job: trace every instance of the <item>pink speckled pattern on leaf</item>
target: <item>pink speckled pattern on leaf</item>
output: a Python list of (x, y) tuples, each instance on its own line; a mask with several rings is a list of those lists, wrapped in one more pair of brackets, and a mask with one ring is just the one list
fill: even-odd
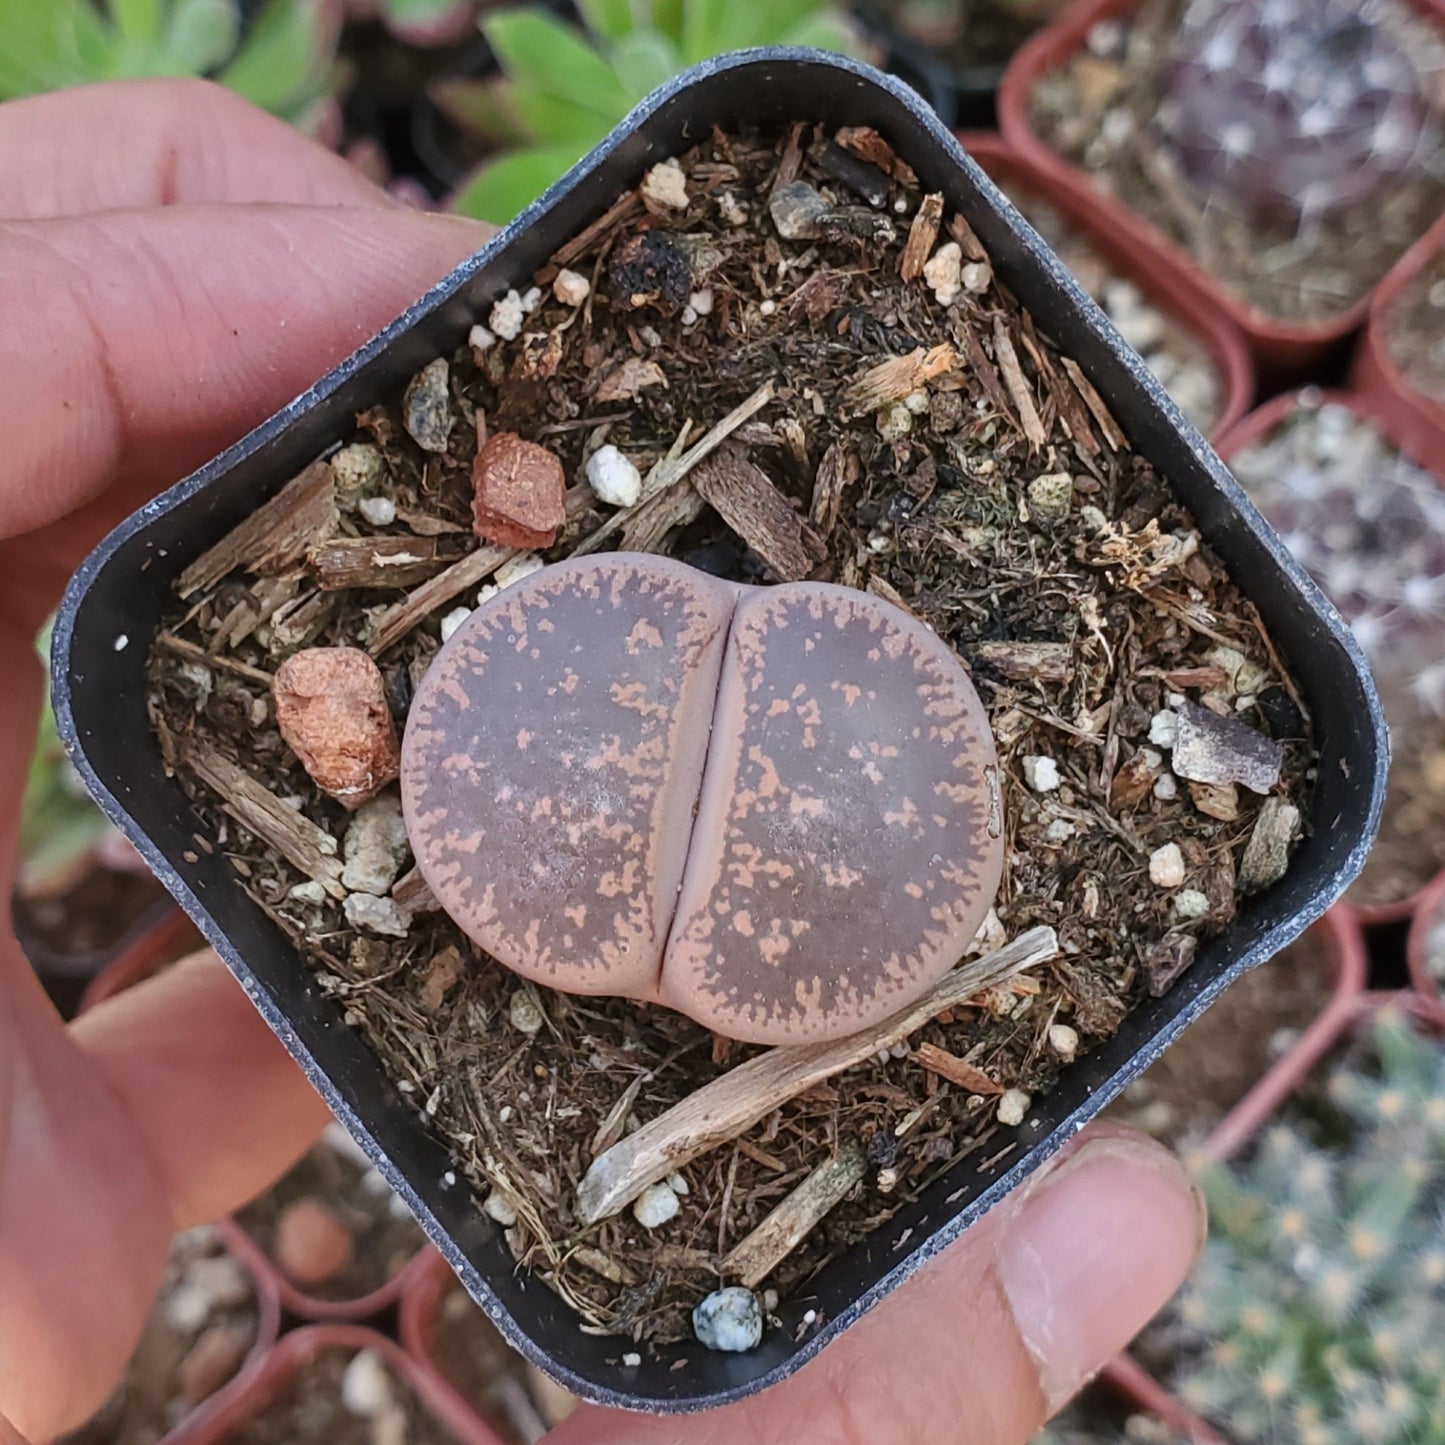
[(479, 946), (512, 970), (563, 991), (620, 995), (669, 1004), (723, 1035), (760, 1043), (801, 1043), (847, 1035), (905, 1006), (958, 960), (992, 902), (1002, 871), (1003, 843), (995, 749), (980, 702), (956, 657), (930, 630), (877, 597), (824, 583), (744, 588), (663, 558), (617, 554), (569, 560), (515, 585), (474, 613), (439, 654), (416, 693), (403, 746), (402, 795), (416, 860), (443, 907)]

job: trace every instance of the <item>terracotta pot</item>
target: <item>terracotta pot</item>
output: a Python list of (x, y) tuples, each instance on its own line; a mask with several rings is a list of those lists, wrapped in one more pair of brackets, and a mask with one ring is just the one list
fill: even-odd
[[(999, 125), (1007, 141), (1059, 185), (1093, 196), (1103, 205), (1113, 228), (1136, 255), (1137, 279), (1174, 277), (1174, 284), (1191, 288), (1210, 307), (1231, 318), (1246, 337), (1261, 371), (1277, 382), (1302, 381), (1325, 366), (1366, 318), (1372, 292), (1332, 317), (1314, 322), (1280, 319), (1248, 303), (1207, 270), (1153, 222), (1103, 192), (1083, 170), (1065, 160), (1032, 130), (1027, 101), (1040, 77), (1063, 67), (1083, 46), (1090, 29), (1098, 20), (1127, 18), (1140, 8), (1143, 0), (1079, 0), (1056, 21), (1036, 34), (1020, 49), (1006, 71), (998, 93)], [(1408, 0), (1414, 10), (1445, 25), (1445, 0)]]
[[(1299, 393), (1290, 392), (1276, 396), (1256, 409), (1218, 438), (1217, 449), (1226, 463), (1243, 450), (1267, 437), (1299, 405)], [(1380, 391), (1321, 390), (1319, 394), (1321, 404), (1340, 404), (1376, 425), (1384, 437), (1401, 452), (1408, 454), (1399, 411)], [(1426, 890), (1422, 888), (1395, 900), (1372, 904), (1357, 903), (1345, 900), (1334, 905), (1334, 910), (1350, 916), (1360, 925), (1371, 926), (1401, 922), (1415, 915)], [(1445, 449), (1436, 455), (1433, 465), (1445, 485)]]
[(370, 1292), (353, 1298), (327, 1299), (308, 1292), (290, 1279), (271, 1256), (233, 1216), (219, 1221), (218, 1226), (230, 1249), (254, 1272), (267, 1277), (287, 1312), (308, 1321), (343, 1323), (368, 1320), (398, 1304), (407, 1290), (411, 1280), (425, 1265), (428, 1251), (423, 1247), (385, 1283)]
[(1445, 467), (1445, 403), (1429, 396), (1416, 387), (1399, 367), (1390, 347), (1388, 329), (1390, 316), (1404, 289), (1445, 250), (1445, 217), (1413, 246), (1377, 287), (1370, 304), (1367, 326), (1354, 360), (1352, 384), (1390, 416), (1400, 440), (1400, 449), (1422, 465), (1437, 470)]
[(1229, 1159), (1261, 1127), (1358, 1017), (1362, 998), (1366, 997), (1367, 957), (1361, 924), (1354, 911), (1336, 904), (1315, 927), (1314, 933), (1322, 941), (1334, 975), (1334, 986), (1328, 1003), (1281, 1058), (1268, 1068), (1241, 1101), (1225, 1116), (1208, 1138), (1204, 1147), (1207, 1157), (1217, 1160)]
[[(409, 1271), (406, 1289), (401, 1299), (398, 1314), (398, 1336), (404, 1348), (462, 1394), (470, 1407), (499, 1421), (499, 1432), (523, 1439), (535, 1438), (550, 1428), (541, 1408), (520, 1380), (508, 1374), (498, 1381), (496, 1397), (488, 1411), (486, 1402), (477, 1400), (446, 1370), (435, 1349), (443, 1321), (443, 1311), (453, 1293), (467, 1294), (455, 1273), (437, 1250), (428, 1248), (415, 1271)], [(495, 1343), (499, 1351), (511, 1350), (499, 1334)]]
[(217, 1391), (197, 1406), (159, 1445), (165, 1445), (191, 1438), (192, 1432), (206, 1430), (209, 1422), (223, 1416), (232, 1402), (249, 1392), (251, 1380), (261, 1369), (280, 1336), (281, 1326), (281, 1306), (279, 1298), (268, 1275), (254, 1270), (244, 1258), (236, 1255), (255, 1289), (257, 1309), (256, 1337), (239, 1371)]
[[(422, 1250), (382, 1286), (360, 1297), (337, 1300), (322, 1299), (297, 1287), (239, 1222), (229, 1217), (217, 1222), (224, 1241), (253, 1277), (264, 1281), (267, 1290), (289, 1313), (313, 1321), (344, 1321), (368, 1319), (397, 1304), (406, 1288), (409, 1276), (422, 1264)], [(91, 983), (81, 999), (80, 1011), (85, 1011), (147, 979), (205, 944), (199, 933), (183, 910), (174, 907), (124, 949)]]
[(329, 1350), (353, 1354), (365, 1349), (374, 1350), (401, 1382), (408, 1386), (433, 1420), (452, 1434), (460, 1445), (504, 1445), (500, 1438), (429, 1367), (407, 1355), (396, 1343), (358, 1325), (329, 1324), (309, 1326), (287, 1334), (247, 1373), (242, 1387), (228, 1392), (224, 1401), (217, 1397), (214, 1409), (208, 1409), (204, 1420), (193, 1417), (167, 1438), (163, 1445), (222, 1445), (277, 1405), (304, 1369)]
[(1407, 964), (1413, 986), (1434, 1008), (1445, 1009), (1445, 997), (1440, 980), (1431, 973), (1427, 965), (1427, 939), (1434, 928), (1445, 928), (1445, 871), (1441, 871), (1435, 879), (1415, 896), (1416, 905), (1406, 945)]
[(1166, 269), (1140, 269), (1136, 247), (1100, 195), (1071, 186), (1060, 186), (1053, 175), (998, 136), (987, 132), (961, 132), (958, 138), (968, 152), (1008, 196), (1023, 193), (1050, 204), (1070, 230), (1078, 234), (1118, 275), (1136, 284), (1147, 300), (1189, 334), (1207, 353), (1220, 380), (1221, 409), (1208, 435), (1222, 437), (1246, 415), (1255, 395), (1254, 366), (1242, 333), (1229, 316), (1206, 303), (1194, 290)]
[[(1254, 1137), (1299, 1087), (1327, 1053), (1384, 1007), (1402, 1008), (1424, 1028), (1445, 1035), (1445, 1010), (1434, 999), (1409, 992), (1365, 991), (1365, 950), (1358, 919), (1350, 911), (1335, 907), (1317, 926), (1326, 934), (1337, 972), (1336, 987), (1329, 1004), (1289, 1051), (1259, 1082), (1212, 1134), (1204, 1147), (1212, 1160), (1228, 1159)], [(1180, 1401), (1129, 1354), (1123, 1354), (1103, 1370), (1102, 1378), (1139, 1410), (1160, 1419), (1187, 1440), (1205, 1445), (1228, 1445), (1228, 1441)], [(1444, 874), (1431, 888), (1445, 901)]]

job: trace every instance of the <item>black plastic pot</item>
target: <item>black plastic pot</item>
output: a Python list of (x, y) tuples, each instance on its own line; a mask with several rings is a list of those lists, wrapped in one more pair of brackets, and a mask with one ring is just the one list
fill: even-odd
[[(863, 65), (807, 51), (755, 51), (708, 61), (654, 94), (600, 147), (495, 239), (360, 351), (236, 446), (128, 520), (85, 562), (70, 587), (54, 629), (54, 699), (62, 737), (99, 800), (206, 933), (319, 1090), (410, 1206), (470, 1290), (515, 1345), (579, 1395), (608, 1404), (663, 1411), (691, 1410), (753, 1393), (791, 1373), (951, 1242), (1098, 1112), (1239, 974), (1278, 951), (1318, 917), (1360, 869), (1381, 808), (1387, 746), (1380, 708), (1360, 652), (1338, 616), (1255, 511), (1236, 482), (1063, 268), (915, 93)], [(587, 1336), (558, 1297), (517, 1269), (502, 1239), (462, 1187), (443, 1184), (450, 1162), (332, 1001), (322, 996), (297, 952), (239, 887), (224, 859), (193, 850), (191, 810), (180, 786), (166, 781), (144, 707), (147, 642), (174, 604), (171, 583), (180, 570), (349, 429), (355, 413), (378, 402), (433, 357), (458, 345), (475, 319), (607, 207), (655, 161), (680, 151), (711, 128), (799, 121), (875, 126), (984, 240), (998, 274), (1089, 376), (1135, 444), (1172, 483), (1262, 616), (1304, 691), (1322, 752), (1308, 836), (1280, 885), (1247, 903), (1227, 933), (1207, 945), (1172, 992), (1137, 1009), (1112, 1041), (1073, 1067), (1021, 1131), (1018, 1150), (992, 1169), (967, 1160), (819, 1276), (810, 1295), (783, 1303), (783, 1325), (750, 1354), (724, 1356), (684, 1343), (630, 1368), (619, 1363), (626, 1342)]]

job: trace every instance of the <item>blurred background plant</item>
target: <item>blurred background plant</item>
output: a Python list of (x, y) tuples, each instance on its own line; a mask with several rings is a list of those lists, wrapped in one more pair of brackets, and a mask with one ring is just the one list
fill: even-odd
[(258, 6), (238, 0), (11, 0), (0, 0), (0, 100), (99, 81), (128, 78), (204, 76), (217, 80), (263, 108), (304, 128), (314, 129), (333, 85), (340, 16), (335, 0), (267, 0)]
[(1351, 1048), (1316, 1089), (1305, 1086), (1240, 1165), (1205, 1167), (1200, 1176), (1211, 1208), (1211, 1238), (1190, 1283), (1166, 1319), (1151, 1330), (1142, 1350), (1174, 1360), (1174, 1387), (1187, 1406), (1223, 1427), (1238, 1445), (1393, 1445), (1445, 1439), (1445, 1076), (1445, 1049), (1413, 1027), (1399, 1011), (1388, 1008), (1377, 1014), (1365, 1043)]
[(1371, 204), (1398, 187), (1433, 151), (1439, 136), (1424, 78), (1407, 52), (1405, 41), (1357, 0), (1193, 0), (1172, 45), (1158, 121), (1174, 145), (1189, 181), (1213, 199), (1258, 220), (1305, 226), (1346, 207)]
[(459, 126), (495, 146), (497, 152), (458, 190), (452, 208), (479, 219), (503, 224), (603, 139), (639, 99), (688, 66), (720, 53), (760, 45), (801, 45), (857, 55), (864, 49), (861, 33), (844, 10), (823, 0), (773, 0), (767, 5), (739, 4), (732, 0), (578, 0), (583, 30), (535, 7), (498, 10), (483, 17), (482, 28), (501, 68), (500, 76), (438, 87), (436, 100)]

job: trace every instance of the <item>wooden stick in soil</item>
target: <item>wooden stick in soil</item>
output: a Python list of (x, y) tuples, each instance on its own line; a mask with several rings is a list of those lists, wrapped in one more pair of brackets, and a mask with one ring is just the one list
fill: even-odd
[(217, 583), (238, 567), (258, 575), (272, 575), (301, 567), (311, 545), (334, 532), (338, 519), (331, 469), (326, 461), (314, 462), (181, 573), (176, 585), (182, 599)]
[(221, 754), (199, 745), (183, 749), (179, 761), (216, 794), (224, 810), (306, 875), (321, 884), (331, 896), (339, 900), (347, 895), (339, 880), (343, 868), (336, 839), (275, 796), (267, 788)]
[(578, 1215), (589, 1225), (620, 1211), (649, 1186), (710, 1150), (737, 1137), (778, 1107), (821, 1082), (903, 1040), (944, 1010), (962, 1005), (973, 996), (1053, 957), (1058, 951), (1057, 936), (1052, 928), (1036, 927), (997, 951), (960, 965), (908, 1009), (862, 1033), (844, 1039), (811, 1045), (773, 1048), (712, 1081), (607, 1150), (592, 1162), (578, 1189)]
[(772, 400), (775, 393), (774, 382), (766, 381), (749, 397), (700, 438), (698, 442), (678, 457), (665, 459), (657, 464), (644, 480), (640, 498), (633, 506), (616, 512), (574, 548), (572, 556), (585, 555), (595, 551), (661, 493), (686, 478), (693, 468)]
[(721, 1262), (720, 1271), (725, 1278), (736, 1280), (748, 1288), (754, 1288), (771, 1273), (863, 1177), (867, 1166), (859, 1141), (850, 1139), (843, 1144), (836, 1156), (817, 1166), (793, 1192), (784, 1198)]
[(1015, 349), (1001, 316), (994, 317), (995, 358), (1001, 371), (1010, 396), (1019, 415), (1024, 432), (1032, 448), (1036, 450), (1048, 442), (1048, 434), (1039, 416), (1032, 392), (1024, 375)]

